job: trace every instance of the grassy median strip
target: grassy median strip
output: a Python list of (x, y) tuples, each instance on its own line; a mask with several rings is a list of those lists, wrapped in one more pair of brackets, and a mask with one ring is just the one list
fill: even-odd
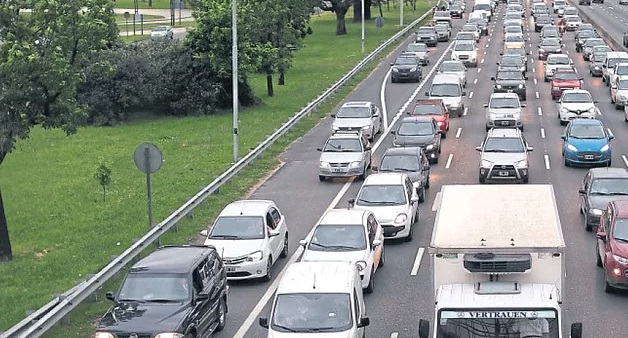
[[(231, 117), (228, 112), (222, 115), (196, 117), (139, 119), (111, 128), (82, 127), (77, 134), (68, 138), (60, 131), (33, 130), (31, 139), (18, 143), (18, 149), (7, 158), (0, 169), (0, 173), (15, 257), (13, 262), (0, 264), (0, 298), (4, 300), (0, 306), (0, 329), (5, 329), (22, 318), (25, 310), (37, 308), (46, 303), (54, 293), (67, 290), (87, 273), (94, 273), (108, 263), (110, 256), (124, 251), (131, 243), (131, 239), (141, 237), (147, 230), (145, 177), (135, 167), (132, 156), (136, 146), (144, 142), (152, 142), (160, 148), (165, 158), (161, 171), (153, 175), (153, 198), (154, 220), (160, 221), (228, 167), (232, 161)], [(242, 111), (240, 118), (242, 154), (263, 140), (297, 111), (355, 65), (363, 56), (360, 50), (360, 24), (347, 23), (349, 35), (335, 36), (335, 18), (328, 13), (313, 18), (312, 25), (314, 33), (305, 40), (306, 47), (295, 55), (293, 69), (286, 75), (286, 86), (276, 86), (274, 98), (265, 98), (265, 76), (251, 76), (254, 87), (264, 101), (262, 105)], [(179, 222), (178, 232), (170, 232), (161, 243), (186, 243), (227, 204), (239, 198), (279, 163), (276, 156), (292, 141), (305, 133), (332, 109), (368, 72), (364, 71), (318, 113), (305, 120), (261, 159), (220, 190), (220, 194), (210, 198), (207, 204), (196, 209), (192, 218)], [(106, 300), (82, 305), (79, 311), (73, 311), (72, 326), (56, 328), (45, 337), (84, 337), (94, 321), (109, 304)], [(385, 12), (386, 26), (377, 29), (371, 21), (367, 25), (366, 37), (367, 51), (371, 51), (398, 30), (398, 9)], [(111, 184), (104, 202), (99, 184), (93, 177), (101, 157), (110, 163), (113, 171)], [(422, 6), (414, 14), (409, 6), (405, 10), (405, 22), (410, 22), (420, 16), (428, 6)]]
[[(170, 9), (170, 0), (152, 0), (152, 6), (149, 6), (149, 0), (137, 0), (138, 8), (143, 9)], [(114, 8), (119, 8), (130, 9), (134, 8), (134, 0), (114, 0), (113, 4)]]
[[(168, 19), (160, 15), (148, 15), (144, 14), (143, 17), (145, 21), (149, 20)], [(124, 18), (124, 14), (115, 14), (115, 18), (117, 23), (120, 24), (125, 24), (125, 23), (127, 19)], [(133, 12), (129, 12), (130, 14), (129, 19), (128, 17), (128, 22), (131, 23), (133, 22)]]

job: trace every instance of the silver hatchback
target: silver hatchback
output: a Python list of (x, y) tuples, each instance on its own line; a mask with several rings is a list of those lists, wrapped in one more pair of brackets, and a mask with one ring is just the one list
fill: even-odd
[(360, 131), (337, 131), (328, 138), (323, 148), (316, 149), (321, 152), (319, 167), (319, 180), (324, 181), (329, 178), (340, 177), (350, 177), (357, 176), (362, 180), (366, 177), (371, 166), (371, 148), (367, 136)]

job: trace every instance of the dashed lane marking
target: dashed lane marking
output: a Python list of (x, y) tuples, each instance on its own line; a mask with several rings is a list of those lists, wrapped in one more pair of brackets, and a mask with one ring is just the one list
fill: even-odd
[(542, 114), (542, 108), (540, 107), (537, 108), (538, 114), (540, 116), (542, 116), (543, 112)]
[(449, 169), (451, 165), (453, 158), (453, 154), (449, 154), (445, 167), (445, 169)]
[(463, 112), (463, 116), (466, 116), (468, 113), (468, 107), (465, 107)]
[(455, 137), (456, 139), (460, 138), (461, 132), (462, 132), (462, 128), (460, 126), (457, 130)]
[(545, 168), (546, 170), (550, 170), (551, 169), (550, 166), (550, 162), (549, 155), (547, 154), (544, 155)]
[(415, 259), (414, 264), (411, 271), (411, 276), (416, 276), (418, 273), (424, 252), (425, 249), (423, 248), (419, 248), (416, 255)]
[(541, 128), (540, 130), (542, 140), (543, 139), (545, 139), (545, 132), (544, 128)]

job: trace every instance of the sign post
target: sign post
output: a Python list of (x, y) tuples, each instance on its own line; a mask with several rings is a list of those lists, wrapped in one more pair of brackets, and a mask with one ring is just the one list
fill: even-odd
[[(163, 161), (162, 154), (156, 146), (150, 143), (143, 143), (137, 147), (134, 153), (134, 162), (139, 170), (146, 174), (147, 198), (148, 217), (149, 227), (153, 228), (152, 211), (152, 193), (151, 174), (156, 172), (161, 168)], [(160, 240), (158, 239), (155, 246), (160, 247)]]

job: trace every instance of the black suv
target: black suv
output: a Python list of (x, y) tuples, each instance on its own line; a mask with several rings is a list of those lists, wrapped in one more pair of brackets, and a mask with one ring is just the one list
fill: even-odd
[(115, 338), (152, 338), (161, 333), (177, 333), (191, 338), (208, 336), (224, 328), (226, 321), (228, 289), (226, 275), (222, 260), (214, 247), (186, 245), (182, 246), (163, 246), (131, 267), (128, 272), (117, 294), (107, 292), (106, 297), (115, 303), (100, 320), (96, 332)]
[(402, 80), (407, 80), (416, 82), (420, 82), (422, 79), (422, 69), (421, 65), (422, 63), (421, 59), (417, 57), (413, 54), (401, 54), (391, 65), (392, 69), (391, 78), (391, 83), (396, 83)]
[(491, 78), (495, 83), (493, 91), (495, 93), (516, 93), (522, 101), (526, 101), (526, 82), (527, 76), (524, 76), (521, 71), (513, 70), (506, 71), (502, 71), (498, 72), (496, 76)]

